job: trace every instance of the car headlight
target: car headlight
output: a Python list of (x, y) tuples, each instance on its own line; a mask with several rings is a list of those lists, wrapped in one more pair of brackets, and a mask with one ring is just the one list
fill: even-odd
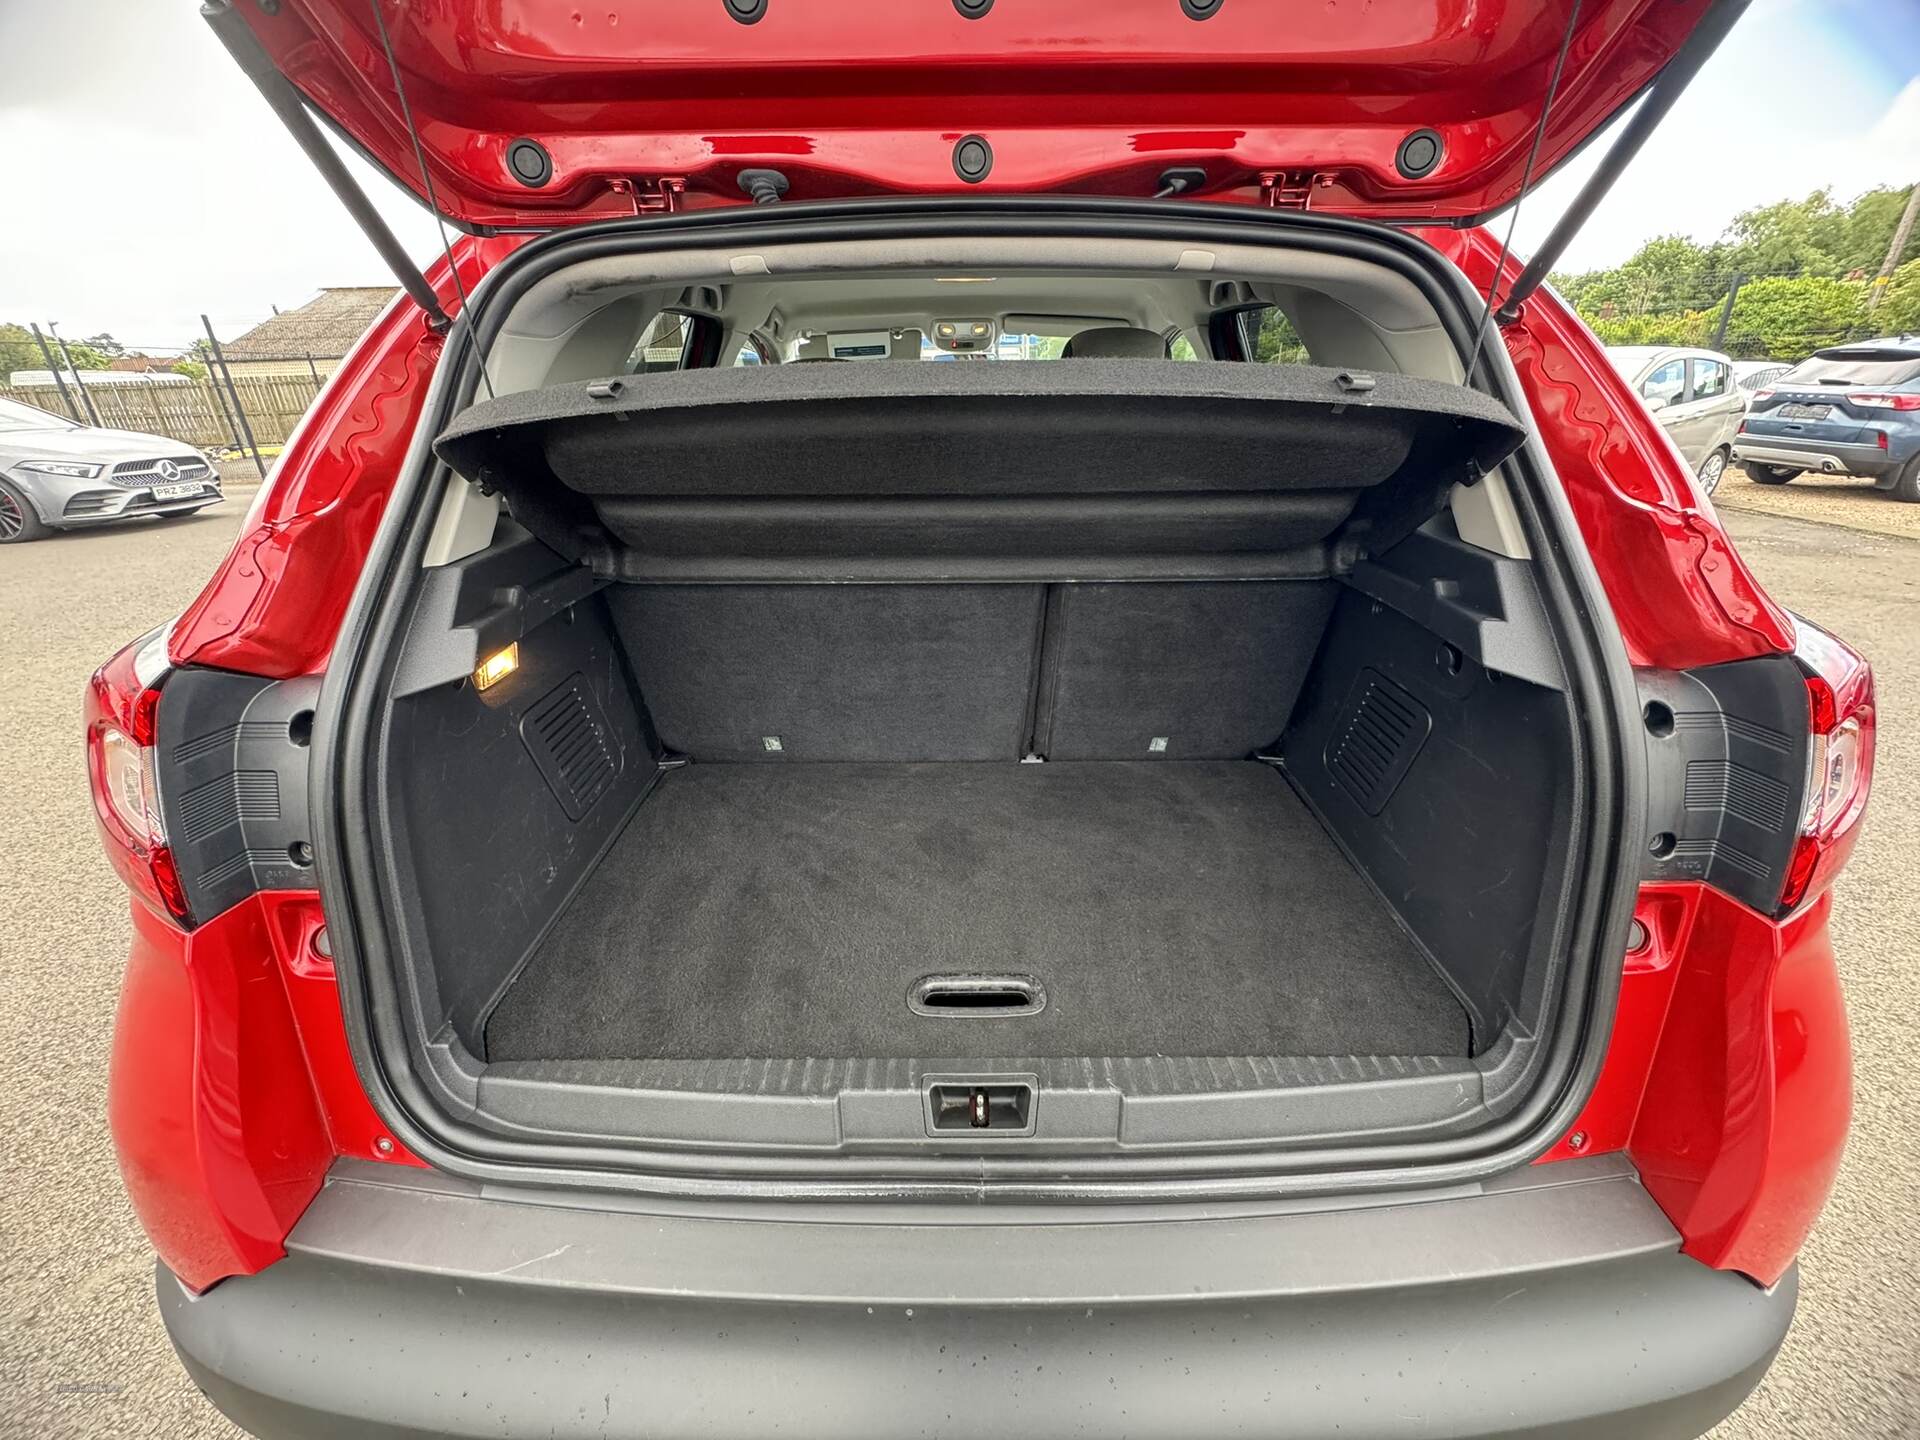
[(21, 463), (18, 468), (25, 470), (73, 478), (91, 479), (97, 477), (103, 467), (99, 465), (70, 462), (31, 461)]

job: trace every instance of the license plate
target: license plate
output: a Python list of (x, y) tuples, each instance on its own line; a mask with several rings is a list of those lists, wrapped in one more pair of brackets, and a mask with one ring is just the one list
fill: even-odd
[(151, 493), (156, 502), (191, 497), (199, 494), (203, 487), (198, 483), (176, 483), (151, 486)]
[(1777, 413), (1781, 419), (1812, 421), (1825, 420), (1829, 416), (1831, 408), (1829, 405), (1789, 403), (1781, 406)]

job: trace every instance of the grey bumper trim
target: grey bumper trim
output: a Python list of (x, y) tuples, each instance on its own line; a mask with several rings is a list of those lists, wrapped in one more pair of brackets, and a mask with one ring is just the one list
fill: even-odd
[(1604, 1160), (1536, 1170), (1497, 1185), (1358, 1208), (1092, 1211), (800, 1210), (665, 1213), (524, 1202), (427, 1175), (373, 1184), (362, 1167), (339, 1170), (290, 1239), (287, 1260), (194, 1298), (163, 1269), (157, 1281), (162, 1314), (188, 1369), (226, 1413), (264, 1436), (431, 1435), (687, 1436), (1120, 1433), (1416, 1436), (1559, 1434), (1695, 1436), (1733, 1408), (1758, 1380), (1787, 1330), (1797, 1291), (1792, 1275), (1769, 1292), (1678, 1255), (1676, 1235), (1624, 1166)]
[(1796, 442), (1775, 437), (1759, 437), (1744, 441), (1736, 439), (1732, 448), (1735, 463), (1750, 460), (1760, 463), (1829, 473), (1869, 476), (1886, 470), (1892, 462), (1889, 452), (1872, 445), (1840, 444), (1829, 442)]

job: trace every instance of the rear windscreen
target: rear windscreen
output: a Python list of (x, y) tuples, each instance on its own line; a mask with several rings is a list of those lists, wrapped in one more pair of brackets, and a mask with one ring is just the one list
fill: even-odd
[(1775, 382), (1782, 385), (1806, 384), (1835, 385), (1897, 386), (1920, 378), (1920, 356), (1896, 351), (1876, 352), (1855, 351), (1809, 357)]

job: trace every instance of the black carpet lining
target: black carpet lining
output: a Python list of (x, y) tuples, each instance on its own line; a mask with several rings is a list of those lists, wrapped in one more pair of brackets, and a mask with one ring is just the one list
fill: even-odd
[[(1466, 1055), (1469, 1037), (1463, 1008), (1276, 772), (1255, 762), (1059, 762), (1048, 764), (695, 764), (666, 775), (487, 1023), (489, 1060), (1176, 1055)], [(905, 997), (918, 976), (959, 971), (1036, 976), (1050, 997), (1042, 1014), (1015, 1019), (929, 1018), (912, 1013)]]

